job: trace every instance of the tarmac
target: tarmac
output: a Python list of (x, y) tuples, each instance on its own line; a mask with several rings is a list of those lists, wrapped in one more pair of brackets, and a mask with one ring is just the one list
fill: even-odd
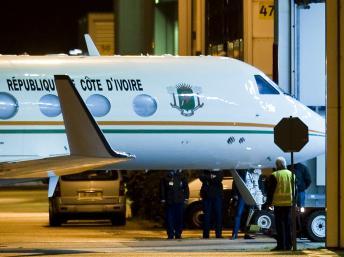
[(242, 233), (237, 240), (230, 240), (231, 230), (225, 229), (223, 233), (224, 239), (215, 239), (213, 231), (210, 239), (201, 239), (201, 230), (184, 230), (182, 240), (167, 240), (165, 230), (153, 222), (134, 219), (129, 219), (126, 226), (119, 227), (111, 226), (110, 221), (72, 221), (60, 227), (49, 227), (49, 221), (46, 191), (38, 190), (14, 190), (8, 191), (0, 190), (0, 256), (144, 256), (236, 256), (297, 256), (301, 255), (308, 256), (343, 256), (344, 251), (335, 252), (324, 248), (326, 243), (315, 243), (305, 239), (297, 241), (298, 252), (288, 251), (275, 252), (269, 251), (276, 246), (276, 241), (272, 238), (258, 234), (255, 240), (244, 240)]

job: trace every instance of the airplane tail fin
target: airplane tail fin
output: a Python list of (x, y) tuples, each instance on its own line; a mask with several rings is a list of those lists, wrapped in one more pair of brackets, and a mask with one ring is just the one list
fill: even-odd
[(122, 152), (113, 151), (104, 136), (75, 87), (68, 75), (55, 75), (56, 88), (61, 102), (68, 103), (68, 105), (64, 104), (61, 105), (61, 110), (62, 112), (71, 155), (83, 156), (102, 157), (133, 158), (135, 156)]
[(84, 34), (84, 36), (88, 52), (89, 56), (100, 56), (100, 54), (93, 41), (89, 34)]

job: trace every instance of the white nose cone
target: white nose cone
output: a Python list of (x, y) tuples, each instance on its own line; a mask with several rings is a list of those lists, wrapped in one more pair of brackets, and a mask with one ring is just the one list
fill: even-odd
[(299, 116), (302, 121), (308, 126), (309, 136), (309, 140), (307, 144), (303, 148), (296, 156), (297, 161), (302, 161), (316, 157), (325, 153), (326, 131), (325, 124), (325, 119), (304, 105), (300, 104), (302, 111), (301, 110), (302, 115)]
[(315, 118), (318, 121), (316, 122), (317, 126), (313, 127), (309, 127), (309, 143), (314, 149), (314, 153), (317, 155), (325, 154), (326, 131), (325, 133), (325, 119), (316, 114), (319, 117)]
[[(285, 96), (287, 103), (283, 117), (297, 117), (303, 121), (307, 125), (309, 138), (308, 142), (299, 152), (295, 152), (294, 157), (294, 163), (305, 161), (316, 157), (325, 153), (326, 131), (325, 124), (325, 119), (315, 112), (295, 99), (289, 96)], [(291, 161), (291, 157), (290, 153), (284, 153), (282, 154), (286, 159), (289, 165)]]

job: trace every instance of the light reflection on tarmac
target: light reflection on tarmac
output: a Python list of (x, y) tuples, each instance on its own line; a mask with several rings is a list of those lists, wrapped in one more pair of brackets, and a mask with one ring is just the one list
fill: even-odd
[[(7, 194), (0, 188), (0, 256), (54, 256), (58, 255), (65, 256), (241, 256), (262, 256), (271, 255), (270, 249), (276, 245), (275, 240), (264, 236), (259, 236), (254, 240), (239, 239), (234, 241), (228, 239), (231, 231), (224, 230), (224, 239), (212, 239), (206, 240), (200, 239), (201, 230), (184, 230), (182, 240), (167, 240), (165, 231), (151, 223), (143, 221), (129, 220), (125, 227), (114, 227), (106, 221), (73, 221), (61, 227), (48, 227), (48, 219), (47, 206), (44, 202), (31, 208), (29, 204), (22, 204), (22, 213), (19, 206), (13, 207), (8, 201), (8, 195), (13, 194), (13, 190)], [(325, 250), (304, 250), (297, 253), (316, 256), (337, 256), (332, 252)], [(307, 241), (298, 241), (298, 249), (314, 249), (325, 245)], [(30, 191), (26, 191), (22, 194), (15, 192), (14, 203), (19, 204), (20, 198), (30, 198)], [(37, 195), (32, 198), (46, 199)], [(284, 255), (289, 253), (278, 252), (279, 255)], [(2, 202), (2, 195), (7, 200)]]

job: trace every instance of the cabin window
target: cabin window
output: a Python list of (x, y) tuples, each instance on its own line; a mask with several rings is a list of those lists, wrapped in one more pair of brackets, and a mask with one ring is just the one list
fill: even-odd
[(256, 75), (254, 76), (256, 81), (259, 93), (260, 94), (279, 94), (279, 91), (275, 88), (267, 81), (261, 76), (260, 75)]
[(39, 107), (42, 114), (48, 117), (55, 117), (62, 113), (61, 112), (60, 103), (58, 98), (56, 95), (48, 94), (43, 96), (42, 96), (39, 101)]
[(110, 102), (105, 96), (97, 94), (92, 94), (94, 95), (89, 96), (87, 100), (86, 99), (86, 104), (92, 115), (96, 117), (102, 117), (109, 113), (109, 112), (111, 108), (111, 104)]
[(0, 95), (0, 119), (9, 119), (16, 115), (17, 112), (19, 107), (17, 99), (9, 93), (1, 92)]
[(144, 94), (143, 94), (136, 96), (133, 101), (133, 108), (136, 114), (142, 117), (147, 117), (152, 115), (156, 112), (157, 108), (157, 103), (155, 99), (152, 96)]

